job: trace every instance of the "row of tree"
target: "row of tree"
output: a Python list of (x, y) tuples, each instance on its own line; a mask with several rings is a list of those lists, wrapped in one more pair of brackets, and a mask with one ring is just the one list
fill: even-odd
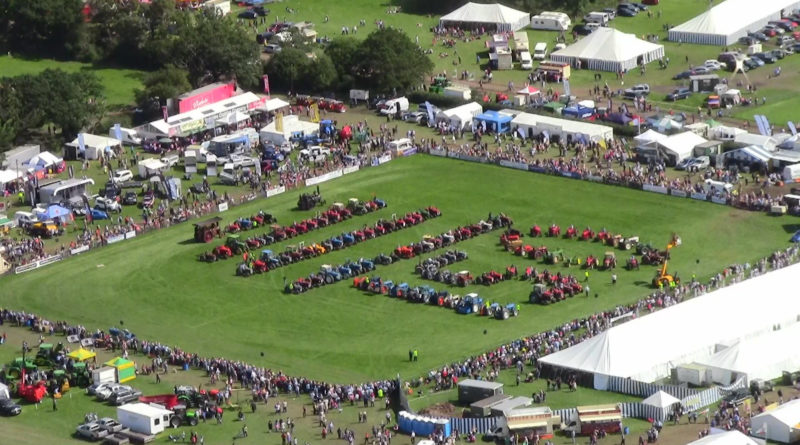
[(345, 91), (354, 87), (366, 88), (376, 92), (404, 92), (422, 84), (424, 77), (433, 70), (433, 63), (404, 32), (395, 29), (387, 28), (375, 30), (360, 42), (351, 38), (337, 38), (327, 45), (323, 51), (309, 52), (302, 48), (287, 48), (273, 56), (266, 68), (273, 86), (290, 91), (316, 92)]
[(102, 94), (102, 84), (96, 75), (91, 72), (68, 73), (62, 70), (48, 69), (36, 75), (27, 75), (0, 79), (0, 148), (11, 146), (19, 136), (33, 129), (41, 129), (46, 126), (65, 135), (74, 135), (82, 129), (92, 127), (99, 123), (105, 111), (105, 105)]

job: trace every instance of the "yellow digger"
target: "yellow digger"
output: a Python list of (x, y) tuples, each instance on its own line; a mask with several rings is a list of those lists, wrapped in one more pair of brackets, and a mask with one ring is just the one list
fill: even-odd
[(674, 282), (677, 286), (680, 282), (679, 278), (672, 275), (668, 274), (667, 270), (670, 250), (673, 248), (681, 245), (681, 239), (677, 234), (673, 234), (671, 241), (667, 244), (664, 261), (652, 282), (653, 287), (658, 288), (660, 287), (667, 288)]

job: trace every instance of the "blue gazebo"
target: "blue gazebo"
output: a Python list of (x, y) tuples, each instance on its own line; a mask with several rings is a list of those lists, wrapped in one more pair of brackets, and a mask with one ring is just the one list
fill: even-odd
[(510, 131), (510, 124), (513, 116), (511, 116), (491, 110), (487, 110), (487, 111), (478, 115), (473, 118), (473, 128), (483, 128), (486, 133), (505, 133)]

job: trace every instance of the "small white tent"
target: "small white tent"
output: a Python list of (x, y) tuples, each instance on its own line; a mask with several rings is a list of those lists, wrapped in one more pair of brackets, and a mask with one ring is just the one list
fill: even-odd
[(482, 106), (476, 102), (471, 102), (466, 104), (446, 110), (440, 111), (436, 117), (437, 122), (447, 122), (451, 128), (463, 130), (471, 127), (473, 118), (483, 112)]
[(653, 143), (657, 143), (669, 137), (652, 129), (648, 129), (648, 130), (641, 134), (634, 137), (634, 139), (638, 145), (648, 145)]
[(469, 2), (461, 7), (446, 15), (440, 18), (440, 26), (465, 26), (477, 27), (481, 26), (490, 27), (494, 27), (501, 32), (516, 31), (527, 27), (530, 23), (530, 15), (526, 12), (516, 10), (500, 4), (481, 4)]
[(656, 407), (664, 409), (670, 408), (673, 405), (681, 402), (681, 400), (661, 390), (653, 394), (641, 402), (642, 404)]
[(293, 134), (300, 133), (305, 136), (318, 134), (319, 130), (319, 124), (301, 120), (295, 115), (289, 115), (282, 118), (282, 130), (276, 130), (277, 119), (272, 121), (260, 130), (259, 133), (262, 144), (271, 143), (279, 145), (289, 141)]
[(664, 49), (663, 45), (651, 43), (637, 38), (635, 35), (624, 33), (613, 28), (602, 27), (575, 43), (563, 49), (551, 53), (551, 60), (572, 65), (584, 69), (617, 72), (629, 70), (664, 57)]
[(759, 445), (759, 443), (737, 430), (731, 430), (717, 433), (713, 433), (690, 443), (687, 445)]
[(768, 411), (751, 418), (751, 436), (784, 443), (794, 443), (800, 440), (800, 428), (797, 427), (800, 422), (800, 399), (796, 399), (785, 403), (770, 411)]
[(671, 163), (675, 164), (688, 157), (692, 156), (694, 147), (708, 141), (690, 130), (685, 132), (672, 135), (657, 142), (660, 148), (669, 159)]

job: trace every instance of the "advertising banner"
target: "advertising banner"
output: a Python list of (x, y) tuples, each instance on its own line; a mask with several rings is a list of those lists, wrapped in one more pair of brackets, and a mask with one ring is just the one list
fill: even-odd
[(281, 186), (279, 187), (278, 187), (267, 190), (266, 195), (268, 197), (269, 197), (284, 193), (286, 190), (285, 186)]
[(673, 196), (680, 197), (686, 197), (687, 195), (688, 194), (684, 191), (675, 189), (671, 189), (669, 193)]
[(515, 162), (504, 160), (499, 161), (499, 165), (510, 168), (522, 170), (528, 171), (528, 164), (525, 163)]
[(227, 202), (223, 202), (218, 205), (218, 211), (220, 212), (227, 211), (229, 207)]
[(183, 113), (197, 109), (229, 98), (234, 95), (234, 86), (233, 82), (228, 84), (224, 84), (217, 87), (188, 97), (184, 99), (179, 99), (178, 106), (179, 113)]

